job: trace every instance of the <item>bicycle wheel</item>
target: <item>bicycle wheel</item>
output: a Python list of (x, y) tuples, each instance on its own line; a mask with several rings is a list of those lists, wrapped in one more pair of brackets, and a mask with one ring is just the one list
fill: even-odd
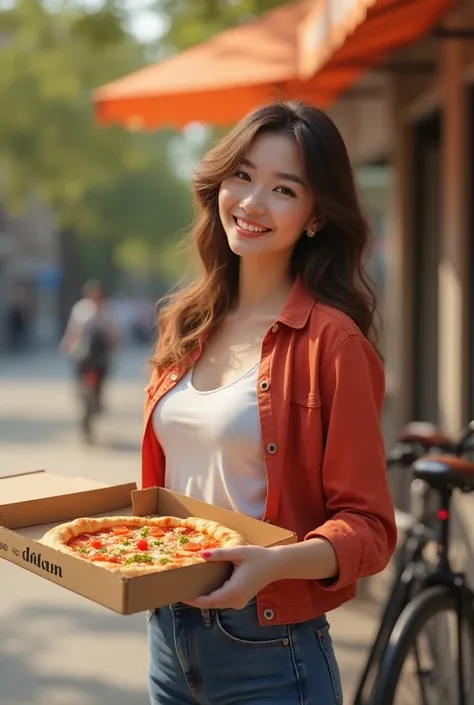
[[(373, 692), (371, 705), (461, 705), (458, 681), (458, 648), (457, 593), (444, 586), (436, 586), (423, 591), (406, 607), (396, 624), (381, 664)], [(474, 660), (474, 614), (471, 600), (464, 600), (462, 631), (465, 705), (474, 705), (474, 675), (472, 667)]]

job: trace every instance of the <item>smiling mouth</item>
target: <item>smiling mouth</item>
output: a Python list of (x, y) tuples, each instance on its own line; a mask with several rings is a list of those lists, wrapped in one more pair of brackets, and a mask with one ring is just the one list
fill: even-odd
[(245, 231), (246, 233), (257, 234), (263, 234), (267, 233), (271, 231), (271, 229), (251, 224), (233, 215), (234, 220), (237, 225), (239, 229)]

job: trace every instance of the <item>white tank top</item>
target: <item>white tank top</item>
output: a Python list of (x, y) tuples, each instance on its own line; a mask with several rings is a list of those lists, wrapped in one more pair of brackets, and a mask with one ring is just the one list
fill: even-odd
[(161, 399), (153, 413), (153, 428), (166, 458), (165, 481), (166, 488), (203, 501), (259, 519), (263, 518), (267, 491), (267, 484), (258, 411), (257, 386), (259, 362), (232, 384), (207, 392), (197, 391), (192, 384), (192, 369), (187, 373), (180, 382)]

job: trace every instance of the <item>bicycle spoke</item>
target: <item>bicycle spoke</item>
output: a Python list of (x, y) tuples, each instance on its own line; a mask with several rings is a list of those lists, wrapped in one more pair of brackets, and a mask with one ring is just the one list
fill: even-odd
[(416, 668), (418, 676), (418, 684), (420, 691), (421, 705), (430, 705), (425, 689), (425, 674), (422, 669), (420, 655), (420, 651), (418, 647), (418, 640), (414, 646)]
[[(458, 672), (457, 623), (455, 613), (442, 612), (425, 624), (423, 630), (417, 637), (407, 654), (396, 690), (394, 705), (459, 705), (459, 689), (456, 676)], [(474, 680), (472, 670), (472, 664), (474, 660), (474, 646), (473, 635), (466, 633), (463, 643), (465, 670), (465, 691), (468, 695), (467, 705), (474, 705)]]

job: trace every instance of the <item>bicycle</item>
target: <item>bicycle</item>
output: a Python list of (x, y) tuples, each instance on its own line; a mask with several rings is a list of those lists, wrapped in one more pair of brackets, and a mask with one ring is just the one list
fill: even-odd
[[(474, 492), (474, 464), (458, 455), (434, 454), (417, 459), (413, 465), (413, 477), (423, 482), (439, 497), (439, 506), (436, 518), (435, 535), (437, 557), (433, 568), (423, 558), (413, 563), (421, 568), (419, 575), (412, 576), (417, 583), (416, 593), (405, 605), (394, 625), (380, 662), (380, 666), (369, 703), (373, 705), (419, 705), (452, 705), (453, 688), (457, 697), (457, 705), (468, 705), (474, 702), (474, 686), (468, 690), (466, 684), (466, 652), (470, 655), (469, 663), (471, 671), (474, 654), (474, 594), (467, 585), (464, 573), (452, 572), (449, 558), (450, 518), (451, 501), (454, 490), (465, 492)], [(446, 669), (450, 633), (448, 616), (455, 616), (456, 631), (456, 677), (453, 682), (451, 670)], [(405, 667), (412, 665), (414, 670), (416, 695), (407, 695), (407, 679), (401, 677)], [(430, 619), (442, 617), (441, 630), (430, 627)], [(431, 665), (426, 665), (431, 654), (434, 658)], [(413, 665), (409, 660), (413, 648)]]
[[(424, 557), (426, 547), (433, 538), (429, 486), (417, 478), (413, 478), (410, 489), (411, 510), (409, 515), (401, 513), (405, 527), (405, 537), (395, 560), (395, 573), (380, 621), (378, 630), (366, 660), (353, 701), (353, 705), (369, 705), (376, 672), (383, 657), (396, 623), (400, 615), (419, 590), (420, 582), (429, 571), (429, 566)], [(474, 436), (474, 422), (470, 424), (457, 443), (453, 441), (432, 424), (414, 422), (403, 428), (399, 433), (396, 445), (386, 456), (387, 468), (395, 466), (411, 469), (414, 462), (429, 452), (449, 453), (460, 455), (468, 450)]]

